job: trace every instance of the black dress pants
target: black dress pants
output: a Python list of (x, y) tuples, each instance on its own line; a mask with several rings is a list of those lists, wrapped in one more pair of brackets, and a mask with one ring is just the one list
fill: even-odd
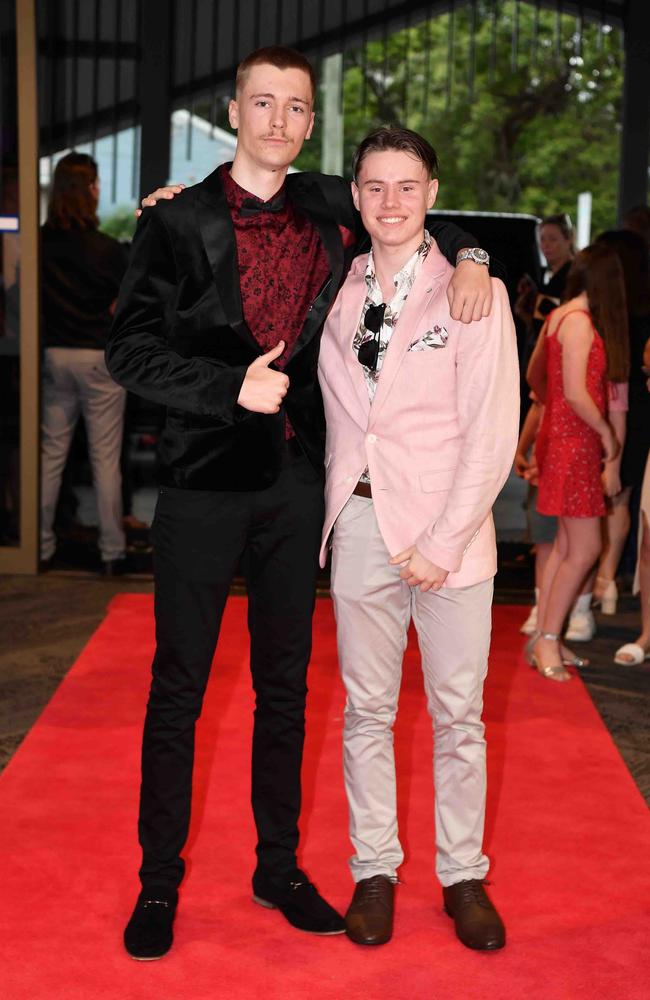
[(221, 492), (161, 488), (152, 531), (154, 547), (156, 646), (143, 740), (139, 837), (144, 855), (140, 875), (143, 886), (177, 887), (184, 874), (181, 853), (187, 838), (190, 818), (195, 726), (199, 715), (233, 574), (241, 561), (247, 585), (252, 679), (256, 698), (252, 760), (252, 804), (258, 837), (258, 867), (271, 874), (287, 874), (295, 868), (301, 795), (300, 776), (303, 749), (307, 667), (311, 651), (311, 632), (324, 502), (322, 480), (303, 456), (289, 457), (275, 485), (258, 492)]

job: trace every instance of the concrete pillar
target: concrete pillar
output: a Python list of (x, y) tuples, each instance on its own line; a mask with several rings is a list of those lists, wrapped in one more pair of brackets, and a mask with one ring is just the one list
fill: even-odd
[(337, 53), (324, 59), (323, 64), (322, 94), (323, 118), (321, 167), (322, 173), (341, 175), (343, 171), (343, 126), (342, 103), (343, 69), (343, 54)]

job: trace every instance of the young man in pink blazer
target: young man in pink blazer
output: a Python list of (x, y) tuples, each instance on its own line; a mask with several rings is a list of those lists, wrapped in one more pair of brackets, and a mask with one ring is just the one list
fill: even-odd
[(333, 532), (332, 585), (341, 669), (347, 693), (344, 734), (344, 763), (354, 855), (350, 862), (356, 889), (345, 919), (348, 935), (358, 944), (381, 944), (391, 938), (395, 885), (403, 855), (397, 834), (395, 769), (392, 736), (410, 616), (418, 631), (426, 693), (435, 731), (436, 870), (443, 889), (445, 910), (454, 918), (457, 935), (466, 946), (484, 951), (505, 945), (505, 929), (483, 886), (489, 863), (482, 849), (487, 775), (481, 693), (487, 670), (496, 547), (491, 508), (511, 469), (517, 439), (519, 382), (515, 334), (506, 289), (494, 278), (491, 315), (465, 327), (451, 318), (446, 291), (453, 270), (424, 228), (426, 211), (434, 205), (438, 187), (436, 153), (424, 138), (403, 128), (380, 128), (365, 138), (355, 156), (353, 198), (372, 241), (372, 252), (356, 259), (326, 324), (320, 350), (319, 375), (326, 413), (326, 510), (321, 556), (324, 565), (328, 539)]

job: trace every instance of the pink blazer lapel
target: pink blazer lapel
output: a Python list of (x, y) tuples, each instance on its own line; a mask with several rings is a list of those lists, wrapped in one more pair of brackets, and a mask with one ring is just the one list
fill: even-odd
[(391, 388), (397, 372), (412, 341), (417, 327), (428, 306), (439, 291), (443, 280), (447, 272), (447, 262), (434, 242), (403, 307), (387, 348), (380, 374), (371, 410), (371, 423), (376, 418)]

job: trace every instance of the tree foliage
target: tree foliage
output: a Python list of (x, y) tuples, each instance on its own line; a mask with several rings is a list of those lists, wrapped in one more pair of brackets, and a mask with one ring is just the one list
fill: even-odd
[[(435, 147), (441, 160), (441, 185), (438, 207), (456, 210), (528, 212), (540, 215), (564, 211), (574, 216), (578, 193), (589, 189), (593, 195), (593, 231), (615, 224), (620, 148), (620, 127), (623, 57), (620, 33), (598, 24), (585, 24), (580, 35), (575, 18), (507, 0), (498, 6), (496, 21), (492, 17), (493, 5), (478, 0), (474, 27), (471, 7), (459, 7), (453, 15), (442, 15), (345, 53), (343, 97), (345, 163), (349, 165), (355, 146), (370, 129), (380, 124), (401, 123), (425, 135)], [(321, 123), (318, 119), (315, 131), (296, 164), (300, 169), (320, 169)]]

